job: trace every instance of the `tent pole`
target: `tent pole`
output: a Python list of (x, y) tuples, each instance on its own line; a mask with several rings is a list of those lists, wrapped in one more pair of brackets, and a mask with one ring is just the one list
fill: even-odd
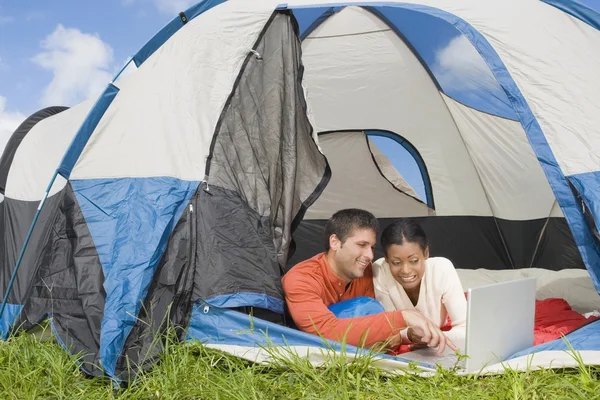
[(0, 321), (4, 311), (15, 280), (27, 247), (40, 214), (44, 204), (53, 185), (58, 175), (58, 169), (54, 174), (51, 180), (37, 209), (33, 220), (26, 237), (20, 253), (16, 263), (15, 267), (8, 285), (6, 291), (0, 310)]
[(542, 240), (544, 236), (555, 205), (557, 204), (557, 200), (555, 199), (550, 209), (549, 215), (546, 219), (539, 236), (538, 239), (529, 267), (529, 268), (533, 268), (533, 265), (539, 250)]
[(128, 61), (121, 69), (111, 81), (110, 83), (113, 84), (119, 77), (122, 73), (133, 60), (133, 58), (130, 58)]

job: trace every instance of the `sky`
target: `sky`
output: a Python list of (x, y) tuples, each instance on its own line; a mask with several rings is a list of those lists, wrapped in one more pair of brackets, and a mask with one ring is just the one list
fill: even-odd
[[(194, 0), (0, 0), (0, 153), (13, 131), (25, 118), (43, 107), (61, 105), (72, 106), (90, 98), (95, 98), (122, 67), (153, 35), (181, 11), (198, 1)], [(401, 24), (403, 35), (409, 40), (428, 66), (446, 94), (471, 107), (509, 118), (515, 118), (506, 96), (477, 52), (468, 41), (451, 26), (426, 15), (406, 11), (396, 16)], [(424, 197), (421, 176), (414, 160), (399, 146), (395, 148), (384, 146), (382, 150), (416, 191)], [(585, 4), (600, 11), (600, 0), (581, 0)]]
[(8, 137), (25, 118), (43, 107), (61, 105), (72, 106), (98, 94), (137, 50), (178, 13), (196, 2), (196, 0), (104, 0), (100, 1), (78, 0), (0, 0), (0, 149), (3, 148)]

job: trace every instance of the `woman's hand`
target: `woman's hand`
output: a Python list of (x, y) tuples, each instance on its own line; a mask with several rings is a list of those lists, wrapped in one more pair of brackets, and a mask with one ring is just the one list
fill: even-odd
[(403, 310), (402, 314), (408, 327), (407, 336), (411, 342), (416, 342), (418, 344), (424, 344), (430, 347), (437, 347), (438, 349), (437, 353), (440, 355), (444, 352), (446, 345), (455, 352), (457, 350), (456, 346), (452, 343), (438, 327), (420, 313), (418, 311), (410, 310)]
[(386, 342), (377, 343), (373, 345), (371, 349), (378, 352), (389, 352), (396, 351), (402, 343), (402, 338), (399, 333), (389, 338)]

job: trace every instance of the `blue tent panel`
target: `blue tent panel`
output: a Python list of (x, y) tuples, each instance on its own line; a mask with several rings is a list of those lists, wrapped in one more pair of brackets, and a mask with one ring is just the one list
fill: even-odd
[(265, 294), (244, 292), (235, 293), (217, 296), (205, 300), (208, 305), (221, 308), (232, 308), (244, 306), (258, 307), (282, 314), (284, 313), (284, 300), (274, 298)]
[(112, 375), (126, 339), (135, 322), (149, 285), (175, 226), (199, 184), (199, 181), (188, 181), (167, 177), (133, 178), (74, 180), (71, 184), (95, 244), (103, 269), (105, 279), (106, 301), (101, 330), (100, 354), (103, 368)]
[(517, 353), (510, 358), (512, 359), (534, 353), (538, 353), (542, 351), (569, 351), (568, 343), (574, 350), (579, 351), (589, 350), (600, 351), (600, 320), (596, 320), (566, 335), (565, 337), (527, 349)]
[(266, 321), (235, 311), (211, 306), (204, 302), (199, 302), (194, 305), (188, 331), (187, 340), (198, 340), (204, 343), (253, 347), (276, 345), (274, 346), (313, 346), (333, 349), (350, 353), (365, 351), (354, 346), (346, 345), (297, 330)]
[[(600, 171), (573, 175), (568, 177), (568, 179), (582, 197), (586, 205), (593, 217), (596, 231), (600, 232)], [(596, 288), (600, 288), (600, 261), (588, 266)], [(600, 253), (600, 249), (598, 249), (598, 244), (591, 236), (587, 247), (590, 249), (579, 249), (590, 252), (593, 248), (596, 253)], [(586, 225), (579, 228), (588, 230)], [(582, 208), (578, 206), (578, 211)]]
[(596, 223), (596, 229), (598, 229), (597, 221), (600, 221), (600, 171), (572, 175), (568, 177), (569, 180), (581, 195), (593, 216)]
[(16, 319), (19, 315), (23, 306), (18, 304), (11, 304), (7, 303), (5, 307), (4, 311), (0, 319), (0, 339), (6, 339), (10, 330)]
[(344, 7), (310, 7), (306, 8), (295, 8), (293, 13), (298, 23), (300, 40), (304, 40), (308, 36), (320, 25), (328, 18), (335, 13), (340, 11)]

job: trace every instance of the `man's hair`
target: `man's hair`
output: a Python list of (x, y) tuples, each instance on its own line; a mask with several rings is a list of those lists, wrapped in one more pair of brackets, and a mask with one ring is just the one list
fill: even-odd
[(373, 214), (365, 210), (352, 208), (354, 209), (344, 209), (336, 212), (328, 221), (325, 228), (324, 236), (325, 252), (330, 249), (329, 239), (331, 235), (335, 234), (343, 244), (348, 237), (357, 229), (371, 229), (377, 236), (379, 229), (379, 223)]

